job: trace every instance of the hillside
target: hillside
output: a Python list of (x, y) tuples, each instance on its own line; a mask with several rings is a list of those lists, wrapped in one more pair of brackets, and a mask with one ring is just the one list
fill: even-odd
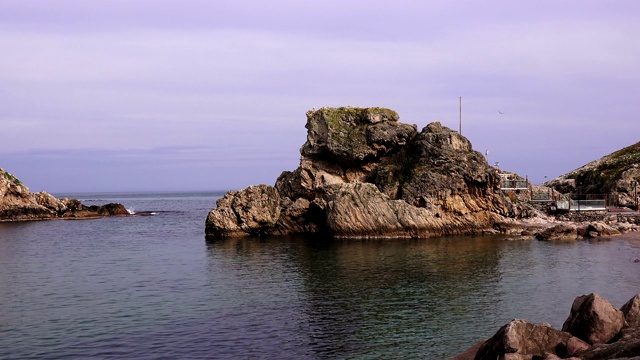
[(634, 189), (634, 183), (640, 181), (640, 142), (638, 142), (592, 162), (544, 184), (563, 193), (599, 194), (608, 194), (616, 196), (620, 205), (635, 208), (636, 204), (634, 197), (638, 189)]

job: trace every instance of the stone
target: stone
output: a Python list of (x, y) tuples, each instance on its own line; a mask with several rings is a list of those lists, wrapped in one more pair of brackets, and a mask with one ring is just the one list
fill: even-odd
[(621, 233), (620, 231), (602, 222), (596, 222), (588, 225), (585, 232), (587, 236), (592, 238), (596, 237), (607, 236), (620, 235)]
[(567, 341), (567, 345), (566, 343), (567, 348), (566, 352), (568, 356), (575, 356), (581, 352), (585, 351), (591, 347), (591, 345), (590, 345), (584, 341), (574, 336), (573, 336)]
[(498, 330), (496, 334), (482, 345), (475, 356), (475, 360), (494, 360), (498, 358), (503, 359), (532, 359), (535, 357), (542, 357), (547, 353), (557, 355), (557, 350), (566, 348), (566, 342), (571, 338), (571, 334), (557, 330), (547, 324), (535, 324), (519, 319), (515, 319)]
[(625, 321), (623, 312), (616, 308), (607, 301), (594, 292), (590, 294), (577, 297), (572, 304), (571, 311), (569, 316), (563, 325), (562, 330), (570, 333), (574, 336), (592, 345), (597, 344), (606, 343), (615, 337), (624, 326)]
[(640, 294), (637, 294), (621, 307), (621, 310), (624, 315), (627, 327), (640, 327)]
[(205, 233), (207, 237), (216, 238), (222, 237), (251, 235), (256, 236), (265, 236), (271, 234), (280, 216), (281, 210), (279, 193), (275, 187), (263, 185), (249, 187), (241, 191), (230, 191), (217, 201), (217, 207), (209, 212), (205, 225)]
[(536, 239), (543, 241), (573, 241), (578, 238), (578, 234), (576, 225), (568, 223), (563, 223), (546, 229), (541, 232), (536, 234)]

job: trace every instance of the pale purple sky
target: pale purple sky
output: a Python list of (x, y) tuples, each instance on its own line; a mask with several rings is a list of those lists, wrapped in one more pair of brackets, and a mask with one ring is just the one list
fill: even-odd
[(18, 177), (34, 191), (65, 192), (167, 190), (215, 190), (236, 189), (259, 183), (273, 184), (280, 172), (298, 167), (300, 146), (306, 141), (306, 110), (323, 106), (381, 106), (397, 110), (403, 122), (423, 127), (436, 120), (451, 128), (458, 129), (458, 98), (462, 96), (462, 132), (479, 152), (489, 151), (489, 162), (532, 179), (537, 184), (639, 141), (637, 108), (640, 103), (640, 1), (536, 1), (492, 0), (487, 1), (241, 0), (215, 1), (195, 0), (0, 0), (0, 166)]

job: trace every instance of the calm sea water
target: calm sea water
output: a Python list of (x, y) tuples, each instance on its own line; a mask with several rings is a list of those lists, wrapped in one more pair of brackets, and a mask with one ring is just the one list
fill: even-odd
[(88, 205), (117, 201), (136, 211), (155, 211), (154, 216), (72, 221), (0, 223), (0, 359), (93, 359), (126, 358), (157, 359), (275, 358), (282, 359), (353, 359), (406, 358), (447, 359), (493, 333), (514, 317), (561, 326), (575, 296), (596, 291), (619, 307), (640, 290), (640, 265), (632, 261), (640, 256), (640, 249), (624, 240), (555, 244), (532, 241), (505, 241), (498, 237), (468, 237), (389, 241), (336, 241), (324, 238), (289, 237), (264, 239), (247, 238), (205, 242), (204, 219), (220, 193), (161, 193), (153, 194), (75, 194)]

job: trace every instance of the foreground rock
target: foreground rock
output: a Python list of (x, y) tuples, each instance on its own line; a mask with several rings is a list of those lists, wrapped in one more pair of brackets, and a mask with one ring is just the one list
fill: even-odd
[(208, 215), (205, 228), (208, 239), (231, 236), (326, 232), (337, 237), (423, 237), (488, 232), (505, 232), (514, 226), (512, 220), (532, 216), (532, 209), (511, 203), (500, 191), (500, 179), (496, 170), (488, 165), (482, 154), (473, 150), (470, 142), (458, 133), (437, 123), (432, 123), (419, 132), (415, 125), (400, 124), (398, 114), (388, 108), (325, 108), (307, 113), (307, 142), (302, 146), (300, 166), (293, 172), (284, 171), (273, 186), (262, 185), (228, 193)]
[(12, 175), (4, 170), (0, 168), (0, 221), (12, 221), (35, 220), (53, 219), (57, 218), (70, 219), (91, 218), (109, 216), (127, 216), (130, 214), (123, 205), (114, 203), (101, 206), (86, 206), (74, 199), (58, 199), (51, 195), (45, 192), (31, 193), (28, 188)]
[(566, 343), (572, 336), (571, 334), (557, 330), (546, 324), (533, 324), (523, 320), (516, 319), (504, 326), (490, 339), (481, 346), (474, 359), (495, 359), (501, 356), (508, 354), (504, 359), (523, 359), (527, 356), (538, 356), (542, 357), (545, 353), (556, 353), (559, 348), (566, 347)]
[(608, 342), (618, 334), (625, 324), (625, 318), (623, 312), (612, 305), (606, 300), (596, 294), (590, 294), (577, 297), (572, 305), (570, 317), (564, 322), (562, 330), (569, 332), (584, 341), (590, 344), (600, 344)]
[(631, 299), (619, 310), (615, 308), (607, 301), (596, 294), (578, 296), (573, 303), (569, 317), (565, 322), (562, 331), (553, 328), (546, 324), (533, 324), (523, 320), (514, 320), (501, 328), (492, 338), (474, 346), (459, 355), (455, 359), (492, 360), (497, 359), (525, 360), (540, 359), (580, 359), (584, 360), (627, 359), (640, 359), (640, 314), (637, 310), (640, 294)]

